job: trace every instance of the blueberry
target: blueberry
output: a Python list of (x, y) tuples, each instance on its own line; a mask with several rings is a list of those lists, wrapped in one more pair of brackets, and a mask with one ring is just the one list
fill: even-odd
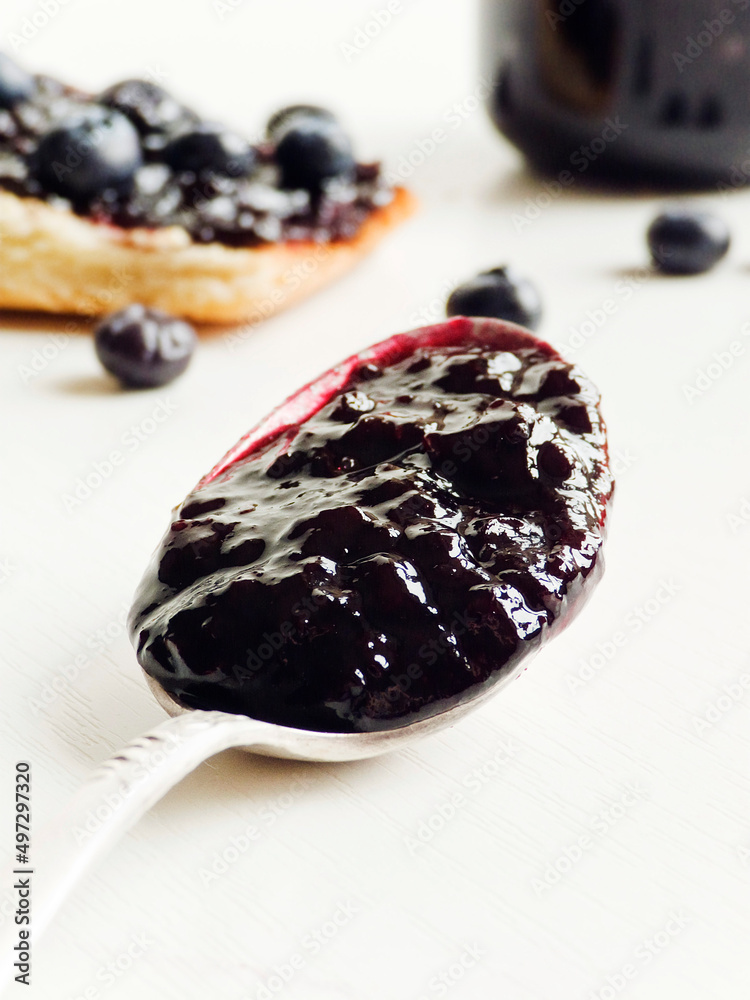
[(197, 116), (177, 101), (163, 88), (149, 81), (137, 79), (128, 79), (112, 86), (102, 93), (99, 98), (100, 103), (119, 111), (131, 120), (140, 133), (145, 135), (156, 132), (166, 132), (197, 121)]
[(256, 164), (256, 153), (246, 140), (237, 135), (218, 126), (204, 123), (175, 137), (166, 147), (163, 154), (164, 160), (174, 171), (199, 173), (208, 172), (235, 177), (246, 176), (252, 172)]
[(107, 317), (97, 326), (94, 335), (96, 353), (104, 367), (124, 385), (131, 388), (145, 388), (163, 386), (185, 371), (198, 341), (192, 325), (158, 310), (147, 308), (140, 304), (133, 304)]
[(313, 105), (298, 104), (285, 107), (274, 113), (268, 121), (266, 128), (266, 135), (269, 141), (276, 143), (293, 123), (297, 123), (302, 120), (315, 120), (336, 123), (337, 119), (333, 113), (324, 108)]
[(21, 101), (28, 99), (34, 91), (34, 78), (4, 53), (0, 53), (0, 108), (9, 109)]
[(319, 188), (324, 181), (335, 178), (348, 178), (353, 176), (356, 166), (349, 138), (336, 122), (319, 118), (299, 117), (281, 136), (276, 151), (276, 160), (281, 170), (281, 185), (285, 188), (298, 188), (312, 190)]
[(448, 299), (446, 310), (448, 316), (458, 315), (496, 318), (515, 323), (532, 330), (537, 328), (541, 319), (542, 310), (540, 297), (534, 285), (526, 279), (518, 276), (508, 267), (499, 267), (482, 273), (455, 289)]
[(709, 213), (678, 207), (662, 212), (651, 224), (646, 235), (654, 267), (663, 273), (684, 275), (697, 274), (707, 271), (726, 255), (730, 244), (730, 234), (726, 223), (720, 218)]
[(93, 105), (89, 110), (71, 118), (44, 134), (33, 157), (32, 167), (37, 178), (46, 189), (78, 203), (87, 201), (109, 189), (125, 189), (130, 185), (136, 171), (143, 162), (138, 133), (130, 121), (118, 112)]

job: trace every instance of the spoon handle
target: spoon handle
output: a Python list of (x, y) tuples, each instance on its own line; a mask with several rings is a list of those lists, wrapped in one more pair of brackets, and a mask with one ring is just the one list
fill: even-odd
[[(36, 946), (41, 936), (60, 907), (79, 881), (125, 832), (177, 783), (206, 759), (225, 749), (263, 742), (262, 735), (268, 732), (268, 725), (243, 716), (214, 711), (191, 711), (168, 720), (133, 741), (117, 754), (98, 766), (75, 795), (61, 815), (32, 843), (31, 854), (32, 919), (31, 924), (32, 946)], [(18, 943), (17, 928), (9, 918), (0, 932), (0, 991), (18, 974), (13, 946)], [(4, 880), (6, 888), (23, 876), (9, 872)]]

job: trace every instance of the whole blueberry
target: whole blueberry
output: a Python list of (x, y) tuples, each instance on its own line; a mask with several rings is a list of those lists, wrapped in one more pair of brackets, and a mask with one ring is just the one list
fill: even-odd
[(33, 172), (46, 189), (78, 203), (87, 201), (109, 189), (123, 189), (128, 187), (136, 171), (142, 165), (142, 155), (138, 133), (129, 120), (117, 111), (93, 105), (90, 109), (63, 122), (43, 135), (32, 161)]
[(128, 79), (111, 86), (100, 95), (99, 102), (124, 114), (135, 126), (141, 134), (146, 135), (155, 132), (166, 132), (197, 121), (197, 116), (178, 101), (162, 87), (152, 82), (140, 79)]
[(281, 171), (281, 186), (290, 189), (298, 188), (312, 190), (319, 188), (324, 181), (336, 178), (349, 178), (353, 176), (356, 166), (349, 137), (336, 122), (320, 118), (300, 117), (292, 122), (282, 135), (276, 149), (276, 161)]
[(285, 107), (277, 111), (270, 117), (266, 126), (266, 135), (269, 141), (276, 143), (292, 124), (304, 120), (312, 120), (325, 121), (333, 123), (337, 121), (336, 117), (330, 110), (314, 105), (298, 104)]
[(211, 124), (204, 123), (178, 135), (168, 143), (164, 150), (163, 159), (174, 171), (196, 173), (209, 172), (233, 177), (246, 176), (252, 172), (256, 164), (256, 154), (253, 148), (246, 140), (232, 132)]
[(162, 386), (172, 381), (185, 370), (193, 354), (197, 341), (195, 330), (191, 325), (164, 312), (137, 304), (133, 304), (105, 318), (95, 329), (94, 338), (96, 352), (103, 366), (125, 386), (132, 388), (145, 388)]
[(0, 52), (0, 108), (9, 109), (21, 101), (28, 99), (34, 91), (34, 78), (6, 54)]
[(496, 318), (515, 323), (534, 331), (538, 327), (542, 313), (541, 299), (535, 286), (528, 280), (515, 274), (511, 268), (499, 267), (481, 273), (476, 277), (461, 285), (452, 292), (447, 302), (446, 311), (448, 316), (460, 315)]
[(707, 271), (726, 255), (730, 245), (730, 232), (722, 218), (709, 213), (678, 207), (664, 211), (648, 226), (647, 239), (653, 264), (662, 273), (680, 275), (698, 274)]

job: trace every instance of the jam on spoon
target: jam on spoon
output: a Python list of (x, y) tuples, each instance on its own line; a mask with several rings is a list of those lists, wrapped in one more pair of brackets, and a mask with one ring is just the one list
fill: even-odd
[[(613, 487), (596, 391), (583, 375), (527, 331), (499, 320), (459, 319), (392, 338), (347, 361), (298, 392), (237, 444), (183, 503), (136, 597), (130, 624), (151, 691), (172, 718), (132, 742), (94, 772), (36, 847), (35, 936), (36, 942), (78, 881), (147, 809), (203, 760), (230, 747), (299, 760), (336, 761), (361, 759), (396, 750), (452, 724), (520, 672), (541, 643), (570, 619), (599, 576), (606, 509)], [(0, 987), (13, 976), (11, 928), (0, 930)]]
[(287, 727), (333, 733), (389, 730), (429, 718), (472, 699), (525, 666), (525, 659), (572, 615), (599, 575), (606, 509), (613, 490), (597, 391), (581, 372), (528, 332), (502, 321), (458, 319), (393, 338), (348, 361), (299, 392), (237, 445), (180, 505), (140, 588), (131, 615), (131, 630), (141, 667), (182, 707), (236, 713)]

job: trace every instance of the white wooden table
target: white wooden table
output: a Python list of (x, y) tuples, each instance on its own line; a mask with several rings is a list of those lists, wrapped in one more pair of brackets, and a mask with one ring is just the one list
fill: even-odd
[[(643, 233), (660, 201), (649, 197), (606, 197), (576, 185), (549, 199), (477, 109), (474, 9), (463, 0), (402, 0), (380, 32), (361, 33), (386, 0), (177, 2), (62, 0), (17, 54), (28, 64), (97, 88), (125, 76), (151, 74), (201, 109), (254, 135), (272, 109), (296, 99), (331, 105), (347, 120), (363, 158), (382, 155), (394, 169), (439, 129), (442, 137), (409, 179), (422, 211), (350, 277), (232, 344), (223, 330), (204, 337), (188, 374), (164, 391), (118, 393), (102, 378), (85, 324), (7, 316), (0, 321), (1, 387), (0, 655), (3, 659), (1, 860), (10, 859), (12, 768), (17, 759), (32, 762), (35, 829), (53, 817), (93, 765), (160, 719), (121, 625), (133, 591), (174, 505), (240, 434), (295, 387), (360, 346), (439, 317), (448, 288), (482, 268), (509, 262), (538, 281), (547, 309), (541, 333), (581, 363), (602, 389), (618, 479), (604, 581), (583, 616), (538, 659), (525, 677), (457, 727), (404, 753), (367, 763), (316, 767), (227, 753), (203, 766), (162, 802), (82, 886), (33, 955), (33, 986), (10, 994), (53, 1000), (163, 1000), (220, 997), (224, 1000), (419, 1000), (423, 998), (542, 1000), (743, 999), (748, 991), (747, 934), (750, 917), (750, 637), (747, 578), (750, 555), (750, 282), (750, 192), (713, 200), (732, 225), (735, 241), (729, 257), (713, 274), (686, 281), (648, 275)], [(77, 505), (64, 500), (115, 448), (126, 459)], [(2, 15), (2, 47), (42, 5), (20, 0)]]

